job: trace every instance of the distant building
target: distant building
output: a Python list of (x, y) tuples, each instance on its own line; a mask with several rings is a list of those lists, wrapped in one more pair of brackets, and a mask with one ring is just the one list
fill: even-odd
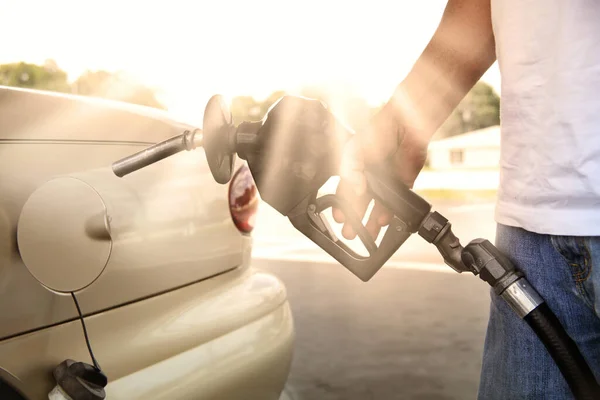
[(431, 170), (483, 169), (498, 169), (500, 157), (500, 126), (493, 126), (444, 139), (432, 141), (429, 146), (428, 155), (428, 165)]

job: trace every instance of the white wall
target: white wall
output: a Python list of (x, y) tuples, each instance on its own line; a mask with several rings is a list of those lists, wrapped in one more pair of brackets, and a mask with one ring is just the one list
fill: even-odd
[(499, 147), (469, 147), (462, 150), (462, 163), (451, 163), (451, 155), (452, 151), (458, 151), (462, 149), (439, 148), (429, 150), (429, 167), (434, 170), (462, 169), (467, 168), (473, 169), (482, 168), (495, 168), (499, 167), (500, 151)]
[(449, 170), (427, 171), (422, 171), (418, 176), (414, 184), (414, 189), (419, 190), (435, 189), (450, 190), (497, 190), (499, 183), (499, 170), (483, 170), (447, 169)]

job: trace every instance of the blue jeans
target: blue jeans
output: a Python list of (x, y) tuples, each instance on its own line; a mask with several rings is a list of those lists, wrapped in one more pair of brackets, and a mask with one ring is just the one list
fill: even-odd
[[(530, 283), (541, 295), (560, 320), (569, 335), (574, 340), (599, 380), (600, 373), (600, 237), (576, 237), (541, 235), (518, 228), (499, 225), (497, 229), (496, 246), (523, 272)], [(485, 342), (479, 393), (479, 400), (574, 399), (565, 380), (542, 344), (525, 321), (519, 319), (504, 301), (492, 292), (491, 299), (490, 317)]]

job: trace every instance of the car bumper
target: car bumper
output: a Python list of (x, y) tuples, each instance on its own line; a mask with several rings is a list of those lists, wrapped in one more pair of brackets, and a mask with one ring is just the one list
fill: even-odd
[[(137, 302), (86, 317), (86, 323), (94, 353), (109, 379), (106, 398), (131, 400), (140, 399), (278, 399), (284, 387), (289, 371), (293, 352), (294, 332), (293, 321), (283, 283), (271, 275), (251, 268), (233, 270), (215, 277)], [(0, 342), (0, 367), (17, 377), (23, 390), (33, 399), (46, 399), (53, 385), (51, 371), (66, 358), (90, 362), (80, 323), (77, 320)]]

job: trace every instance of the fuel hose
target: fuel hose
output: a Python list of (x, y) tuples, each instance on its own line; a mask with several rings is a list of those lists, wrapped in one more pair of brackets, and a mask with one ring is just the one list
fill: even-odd
[(563, 375), (576, 400), (587, 400), (600, 399), (600, 388), (591, 369), (575, 343), (569, 336), (556, 316), (535, 289), (530, 285), (521, 272), (517, 270), (510, 260), (488, 241), (483, 239), (476, 239), (467, 245), (462, 252), (462, 259), (465, 265), (491, 286), (496, 294), (506, 301), (516, 314), (528, 324), (543, 344)]
[(568, 335), (553, 312), (550, 309), (546, 303), (542, 303), (523, 318), (537, 335), (552, 357), (564, 377), (577, 400), (587, 400), (600, 399), (600, 388), (590, 368), (575, 343)]

